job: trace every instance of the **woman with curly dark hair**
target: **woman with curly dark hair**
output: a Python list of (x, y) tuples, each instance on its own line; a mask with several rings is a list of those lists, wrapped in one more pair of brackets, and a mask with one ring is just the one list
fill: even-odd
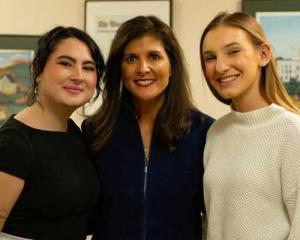
[(99, 83), (104, 70), (104, 61), (97, 45), (85, 32), (73, 27), (64, 27), (58, 26), (46, 33), (39, 39), (37, 51), (32, 64), (33, 83), (32, 92), (28, 100), (29, 106), (10, 118), (0, 129), (0, 150), (1, 154), (0, 167), (0, 239), (28, 239), (51, 240), (84, 240), (88, 232), (88, 220), (96, 205), (98, 196), (98, 183), (96, 174), (83, 138), (79, 128), (70, 117), (73, 112), (91, 99)]

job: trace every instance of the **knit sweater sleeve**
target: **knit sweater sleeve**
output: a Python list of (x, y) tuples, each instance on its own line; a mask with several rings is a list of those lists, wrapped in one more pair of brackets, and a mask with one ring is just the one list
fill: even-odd
[(300, 233), (300, 123), (296, 126), (292, 127), (291, 131), (288, 131), (283, 148), (281, 153), (282, 155), (281, 162), (282, 160), (281, 169), (281, 177), (282, 185), (283, 199), (291, 225), (289, 236), (288, 240), (294, 240), (299, 239)]

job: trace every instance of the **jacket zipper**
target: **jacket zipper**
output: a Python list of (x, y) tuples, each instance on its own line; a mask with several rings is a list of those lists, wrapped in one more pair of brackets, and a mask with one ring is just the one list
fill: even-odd
[(147, 186), (148, 168), (150, 155), (150, 151), (148, 154), (145, 150), (144, 153), (144, 184), (143, 188), (144, 206), (143, 224), (143, 234), (142, 239), (145, 240), (146, 240), (146, 215), (147, 211), (146, 204), (147, 190)]
[[(142, 240), (146, 240), (146, 214), (147, 210), (146, 206), (147, 188), (148, 167), (149, 163), (150, 155), (150, 149), (147, 155), (144, 149), (144, 174), (143, 195), (144, 204), (143, 211), (143, 223), (142, 236)], [(137, 125), (138, 126), (138, 118), (135, 114), (135, 117)], [(140, 134), (140, 138), (142, 142), (142, 139), (141, 134)], [(138, 128), (139, 134), (140, 132), (139, 126)], [(143, 150), (144, 148), (144, 146), (142, 143)], [(151, 150), (151, 145), (153, 144), (150, 144), (150, 148)]]

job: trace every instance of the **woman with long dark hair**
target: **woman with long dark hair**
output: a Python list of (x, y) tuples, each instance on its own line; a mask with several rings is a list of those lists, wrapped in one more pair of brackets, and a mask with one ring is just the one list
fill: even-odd
[(201, 239), (201, 212), (203, 208), (202, 189), (203, 164), (202, 159), (207, 130), (214, 120), (199, 111), (193, 106), (190, 93), (188, 74), (184, 65), (184, 58), (180, 47), (170, 27), (154, 16), (138, 16), (122, 24), (118, 30), (111, 46), (104, 78), (103, 104), (93, 117), (84, 122), (83, 131), (90, 145), (95, 163), (100, 183), (100, 199), (93, 239), (110, 240), (128, 239), (133, 240), (150, 239), (157, 240), (172, 240)]

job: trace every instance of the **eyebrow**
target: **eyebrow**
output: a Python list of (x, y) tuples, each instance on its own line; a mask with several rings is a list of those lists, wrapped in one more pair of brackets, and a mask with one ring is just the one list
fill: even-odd
[(239, 45), (241, 44), (237, 42), (234, 42), (227, 44), (222, 48), (227, 48), (235, 45)]
[(125, 51), (123, 54), (123, 56), (128, 56), (135, 55), (133, 56), (137, 55), (137, 54), (129, 52), (126, 53)]
[[(148, 53), (152, 53), (150, 54), (155, 53), (160, 54), (163, 52), (160, 50), (149, 50)], [(130, 55), (139, 55), (133, 52), (129, 52), (131, 51), (125, 52), (125, 50), (123, 56)]]
[[(239, 45), (241, 44), (237, 42), (234, 42), (227, 44), (222, 47), (222, 49), (225, 49), (231, 47), (235, 45)], [(203, 55), (208, 54), (214, 53), (212, 51), (208, 50), (209, 51), (205, 51), (204, 50)]]
[[(77, 60), (76, 59), (70, 56), (66, 55), (62, 55), (58, 57), (57, 60), (63, 59), (67, 59), (73, 62), (74, 64)], [(91, 64), (96, 65), (95, 61), (91, 60), (86, 60), (82, 62), (84, 63), (82, 64)]]
[(155, 53), (159, 54), (163, 51), (159, 50), (150, 50), (149, 53)]

